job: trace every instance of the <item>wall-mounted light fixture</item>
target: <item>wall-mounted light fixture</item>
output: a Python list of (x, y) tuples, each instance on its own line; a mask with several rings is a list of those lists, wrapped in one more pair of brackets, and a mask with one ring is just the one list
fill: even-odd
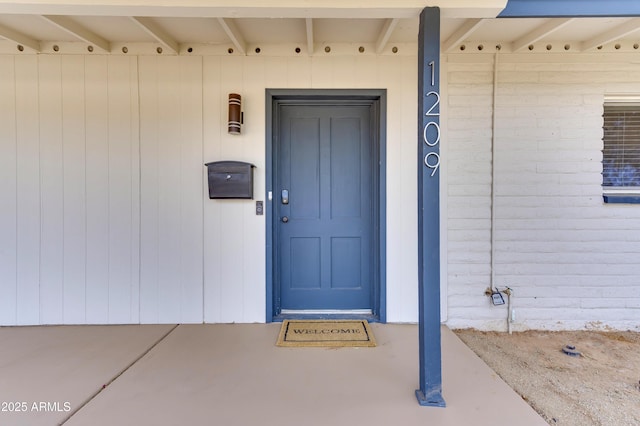
[(228, 120), (228, 134), (239, 135), (241, 132), (241, 126), (243, 123), (243, 116), (241, 102), (241, 95), (234, 93), (229, 93)]

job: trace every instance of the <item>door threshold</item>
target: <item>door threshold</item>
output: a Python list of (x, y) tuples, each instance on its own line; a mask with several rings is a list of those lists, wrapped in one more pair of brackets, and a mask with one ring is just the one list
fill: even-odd
[(329, 320), (346, 319), (352, 320), (355, 319), (362, 319), (371, 322), (379, 322), (378, 316), (373, 314), (372, 309), (339, 310), (296, 310), (282, 309), (279, 315), (273, 317), (273, 322), (279, 322), (286, 320), (302, 319), (305, 320), (318, 320), (325, 319)]
[(343, 315), (341, 314), (350, 315), (372, 315), (372, 309), (363, 309), (341, 310), (328, 309), (326, 310), (302, 310), (282, 309), (280, 314), (290, 315), (294, 315), (298, 314), (303, 315), (309, 314), (314, 315)]

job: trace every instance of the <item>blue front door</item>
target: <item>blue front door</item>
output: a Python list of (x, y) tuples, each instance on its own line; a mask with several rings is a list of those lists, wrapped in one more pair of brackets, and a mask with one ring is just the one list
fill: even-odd
[(279, 288), (279, 308), (286, 310), (353, 310), (372, 309), (374, 302), (374, 268), (375, 245), (373, 240), (375, 163), (373, 154), (371, 105), (354, 102), (307, 101), (291, 105), (280, 105), (277, 114), (275, 134), (275, 181), (273, 199), (274, 203), (276, 255), (276, 284)]

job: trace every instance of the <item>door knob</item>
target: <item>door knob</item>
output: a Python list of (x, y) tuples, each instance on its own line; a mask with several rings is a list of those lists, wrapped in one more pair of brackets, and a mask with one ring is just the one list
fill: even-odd
[(282, 220), (283, 223), (287, 223), (289, 220), (290, 219), (286, 216), (283, 216), (281, 220)]

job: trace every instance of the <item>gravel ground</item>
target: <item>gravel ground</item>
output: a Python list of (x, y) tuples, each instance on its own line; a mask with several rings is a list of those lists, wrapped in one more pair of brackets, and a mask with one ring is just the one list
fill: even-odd
[[(455, 330), (456, 334), (551, 425), (573, 425), (577, 426), (600, 425), (613, 426), (640, 425), (640, 332), (600, 332), (592, 331), (558, 332), (529, 331), (512, 334), (466, 330)], [(568, 356), (561, 350), (567, 345), (574, 346), (580, 356)]]

